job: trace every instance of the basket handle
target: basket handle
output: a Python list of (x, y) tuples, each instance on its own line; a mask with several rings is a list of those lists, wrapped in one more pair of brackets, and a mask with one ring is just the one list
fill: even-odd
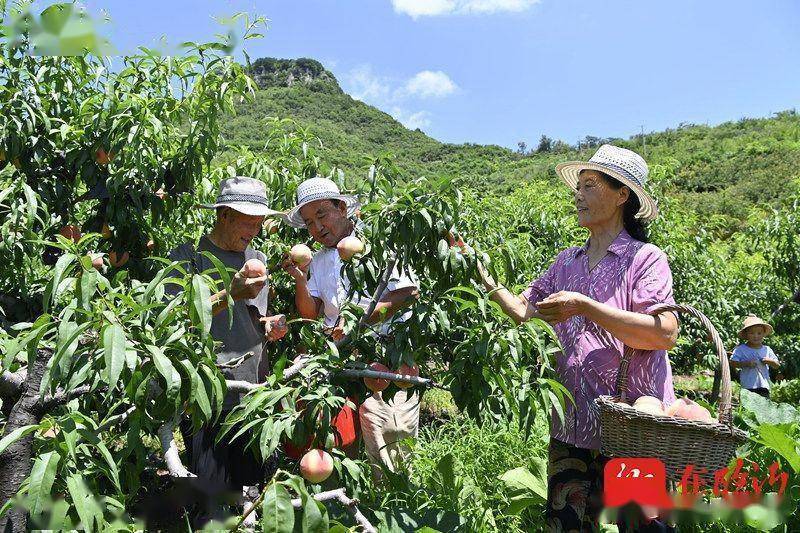
[[(729, 363), (724, 345), (716, 329), (707, 317), (696, 309), (688, 305), (672, 304), (662, 304), (653, 309), (649, 314), (654, 315), (670, 311), (688, 314), (698, 319), (709, 332), (712, 341), (719, 360), (721, 375), (720, 399), (718, 413), (718, 421), (729, 426), (732, 424), (731, 407), (731, 387)], [(620, 364), (616, 385), (619, 396), (622, 400), (626, 399), (628, 380), (628, 369), (635, 350), (626, 345)]]

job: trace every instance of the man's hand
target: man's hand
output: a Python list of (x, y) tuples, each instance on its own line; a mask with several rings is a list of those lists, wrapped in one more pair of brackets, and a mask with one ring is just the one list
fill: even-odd
[(345, 337), (345, 333), (344, 329), (345, 321), (343, 317), (340, 317), (337, 322), (335, 326), (331, 328), (325, 328), (323, 332), (329, 335), (334, 342), (338, 342), (340, 340)]
[(583, 314), (583, 306), (588, 301), (588, 297), (580, 293), (567, 291), (560, 291), (549, 296), (536, 304), (538, 311), (542, 316), (542, 318), (552, 325), (565, 321), (574, 316)]
[(274, 342), (284, 337), (288, 332), (288, 327), (285, 315), (279, 314), (260, 318), (260, 320), (263, 324), (265, 329), (265, 336), (268, 341)]
[(307, 273), (310, 263), (309, 263), (303, 267), (298, 267), (287, 255), (281, 264), (281, 265), (285, 272), (291, 276), (294, 279), (295, 283), (303, 283), (307, 281)]
[(236, 273), (232, 279), (230, 294), (233, 300), (251, 299), (256, 297), (264, 287), (268, 279), (268, 276), (264, 276), (253, 278), (245, 278), (241, 272)]

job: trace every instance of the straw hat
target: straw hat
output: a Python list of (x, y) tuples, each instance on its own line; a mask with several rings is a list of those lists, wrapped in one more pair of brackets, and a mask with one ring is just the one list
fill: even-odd
[(556, 166), (556, 172), (574, 191), (577, 187), (579, 173), (583, 170), (595, 170), (611, 176), (630, 188), (640, 201), (641, 207), (636, 217), (649, 221), (655, 219), (658, 214), (657, 203), (644, 189), (648, 177), (649, 171), (647, 164), (642, 157), (633, 151), (606, 144), (598, 149), (588, 162), (572, 161), (561, 163)]
[(738, 337), (744, 339), (744, 335), (745, 331), (750, 327), (760, 325), (765, 327), (766, 331), (766, 336), (773, 334), (774, 330), (772, 326), (758, 317), (754, 315), (749, 315), (744, 319), (743, 327), (739, 330)]
[(314, 177), (304, 181), (298, 186), (296, 194), (296, 206), (287, 213), (285, 217), (286, 222), (291, 226), (297, 228), (305, 228), (306, 225), (300, 214), (300, 209), (304, 206), (312, 202), (325, 199), (338, 200), (345, 202), (347, 209), (347, 217), (353, 216), (361, 204), (355, 196), (342, 194), (337, 184), (328, 178), (318, 177)]
[(215, 209), (219, 207), (230, 207), (235, 210), (246, 215), (259, 216), (269, 216), (281, 213), (269, 208), (265, 185), (262, 181), (248, 177), (238, 176), (220, 181), (219, 193), (214, 204), (201, 204), (196, 206), (205, 209)]

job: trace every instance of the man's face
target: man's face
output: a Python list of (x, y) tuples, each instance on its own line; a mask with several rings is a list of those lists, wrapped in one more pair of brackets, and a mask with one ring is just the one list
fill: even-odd
[(744, 333), (748, 343), (755, 345), (761, 345), (766, 334), (766, 327), (758, 325), (749, 327)]
[(335, 247), (339, 241), (350, 234), (352, 230), (352, 223), (346, 218), (346, 205), (341, 202), (324, 199), (314, 201), (307, 204), (300, 209), (300, 214), (311, 236), (318, 242), (327, 247)]
[(218, 217), (218, 224), (225, 248), (232, 251), (243, 252), (248, 246), (253, 239), (261, 230), (265, 216), (260, 216), (246, 215), (231, 208), (227, 208), (222, 211)]

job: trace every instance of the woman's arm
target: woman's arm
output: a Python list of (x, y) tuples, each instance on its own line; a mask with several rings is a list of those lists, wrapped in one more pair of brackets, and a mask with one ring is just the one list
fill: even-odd
[(576, 315), (581, 315), (595, 323), (632, 348), (643, 350), (668, 350), (674, 347), (677, 340), (678, 324), (676, 317), (672, 312), (665, 312), (654, 316), (646, 314), (618, 309), (596, 301), (580, 293), (565, 291), (560, 291), (535, 304), (543, 318), (552, 324), (556, 324)]
[(521, 295), (515, 295), (504, 287), (498, 285), (495, 281), (488, 273), (479, 261), (478, 268), (485, 289), (489, 294), (490, 299), (499, 304), (505, 314), (509, 316), (516, 324), (520, 324), (534, 317), (543, 318), (536, 311), (535, 307), (529, 303), (527, 299)]

